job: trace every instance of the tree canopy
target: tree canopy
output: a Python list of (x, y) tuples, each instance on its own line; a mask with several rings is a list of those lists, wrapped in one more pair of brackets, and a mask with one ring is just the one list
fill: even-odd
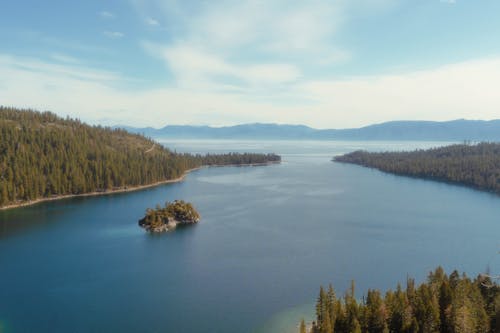
[(369, 290), (362, 300), (356, 300), (354, 293), (354, 283), (344, 297), (337, 298), (332, 286), (327, 291), (321, 286), (316, 304), (316, 318), (312, 326), (312, 333), (349, 333), (353, 332), (386, 333), (426, 333), (430, 332), (443, 333), (484, 333), (500, 331), (500, 287), (489, 278), (484, 276), (479, 276), (472, 280), (465, 275), (454, 271), (448, 276), (440, 266), (428, 275), (427, 281), (416, 287), (414, 279), (408, 279), (405, 290), (399, 284), (395, 290), (388, 290), (384, 295), (378, 290)]

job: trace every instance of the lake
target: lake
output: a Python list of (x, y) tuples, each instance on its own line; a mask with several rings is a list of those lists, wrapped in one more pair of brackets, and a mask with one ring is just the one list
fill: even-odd
[[(282, 155), (283, 163), (271, 166), (206, 168), (192, 172), (181, 182), (134, 192), (105, 196), (68, 199), (0, 212), (0, 332), (259, 332), (293, 332), (300, 318), (311, 316), (315, 299), (321, 284), (333, 283), (338, 294), (343, 294), (352, 279), (356, 281), (358, 296), (369, 288), (388, 289), (410, 276), (422, 281), (430, 270), (441, 264), (448, 272), (456, 268), (474, 276), (490, 267), (492, 273), (500, 273), (500, 220), (500, 197), (454, 185), (396, 176), (358, 166), (331, 162), (332, 156), (360, 149), (375, 151), (426, 148), (445, 144), (432, 142), (228, 141), (164, 141), (169, 148), (185, 152), (275, 152)], [(148, 234), (136, 225), (146, 208), (182, 198), (193, 203), (203, 217), (198, 225), (159, 235)]]

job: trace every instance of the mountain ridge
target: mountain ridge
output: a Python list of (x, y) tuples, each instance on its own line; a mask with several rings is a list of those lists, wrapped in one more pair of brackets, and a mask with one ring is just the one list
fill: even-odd
[(155, 138), (190, 139), (279, 139), (284, 140), (288, 139), (305, 140), (418, 140), (441, 141), (500, 141), (500, 119), (490, 120), (477, 120), (458, 119), (449, 121), (403, 120), (390, 121), (357, 128), (335, 129), (317, 129), (303, 125), (296, 125), (265, 123), (252, 123), (221, 127), (182, 125), (168, 125), (158, 129), (150, 127), (140, 128), (125, 126), (114, 126), (118, 128), (123, 128), (131, 132), (143, 134)]

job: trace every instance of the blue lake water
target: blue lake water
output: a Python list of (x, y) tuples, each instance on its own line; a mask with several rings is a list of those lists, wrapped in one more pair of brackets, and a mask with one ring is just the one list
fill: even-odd
[[(251, 151), (276, 152), (283, 156), (283, 164), (261, 167), (227, 167), (202, 169), (189, 174), (183, 182), (156, 187), (141, 191), (107, 196), (70, 199), (0, 212), (0, 332), (291, 332), (302, 316), (310, 316), (319, 285), (332, 282), (341, 295), (353, 279), (357, 281), (358, 295), (370, 288), (386, 289), (406, 280), (408, 275), (422, 281), (430, 270), (441, 264), (446, 270), (458, 269), (474, 276), (490, 266), (492, 273), (500, 273), (500, 239), (500, 197), (458, 186), (391, 175), (367, 168), (330, 162), (332, 156), (361, 148), (375, 151), (425, 148), (444, 144), (428, 142), (362, 142), (175, 141), (164, 143), (177, 151), (198, 152)], [(203, 217), (198, 225), (162, 235), (149, 235), (136, 225), (147, 207), (176, 199), (192, 201)]]

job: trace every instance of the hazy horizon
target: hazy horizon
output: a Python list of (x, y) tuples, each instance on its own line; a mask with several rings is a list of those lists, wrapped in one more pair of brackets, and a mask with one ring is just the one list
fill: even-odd
[(172, 124), (166, 123), (163, 125), (155, 125), (151, 126), (137, 127), (132, 124), (116, 124), (112, 126), (114, 127), (146, 128), (158, 129), (162, 129), (169, 126), (176, 127), (200, 127), (221, 128), (242, 126), (251, 125), (260, 125), (267, 126), (265, 125), (286, 126), (295, 126), (299, 127), (302, 126), (307, 127), (314, 130), (333, 130), (356, 129), (372, 126), (385, 124), (389, 123), (420, 122), (431, 122), (446, 123), (458, 121), (485, 122), (498, 121), (500, 118), (487, 120), (481, 119), (467, 119), (462, 118), (458, 119), (451, 119), (447, 120), (439, 121), (420, 119), (405, 119), (391, 120), (377, 123), (373, 123), (356, 127), (344, 127), (324, 128), (314, 127), (303, 124), (280, 123), (276, 122), (258, 122), (238, 123), (226, 125), (222, 125), (218, 126), (207, 124), (200, 124), (196, 125), (188, 124)]

